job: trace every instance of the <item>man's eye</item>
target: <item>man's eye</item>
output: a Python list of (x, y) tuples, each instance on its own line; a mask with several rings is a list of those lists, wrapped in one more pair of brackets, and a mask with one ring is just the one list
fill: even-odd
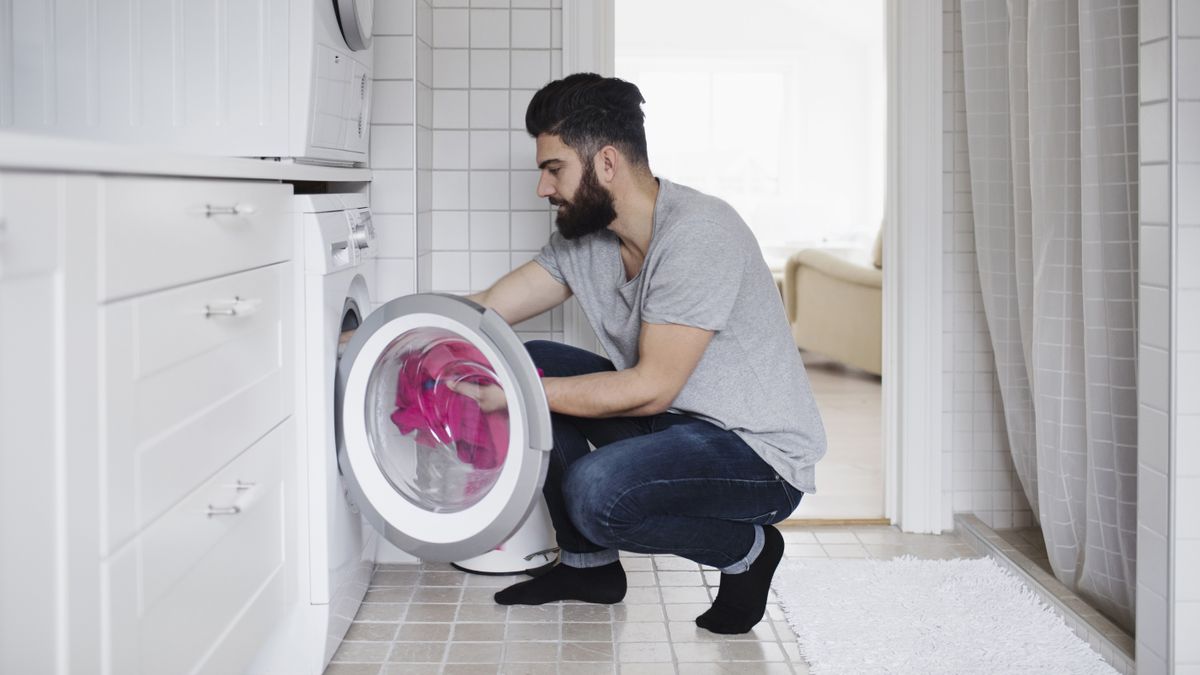
[(551, 175), (555, 177), (557, 177), (559, 172), (559, 169), (555, 168), (548, 170)]

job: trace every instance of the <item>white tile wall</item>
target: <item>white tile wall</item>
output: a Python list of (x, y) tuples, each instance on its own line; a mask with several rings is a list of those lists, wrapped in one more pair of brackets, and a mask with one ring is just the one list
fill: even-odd
[(1176, 263), (1174, 333), (1177, 362), (1173, 375), (1175, 391), (1174, 450), (1173, 521), (1171, 545), (1173, 575), (1171, 593), (1174, 610), (1174, 666), (1177, 672), (1200, 672), (1200, 642), (1193, 637), (1200, 634), (1200, 576), (1194, 571), (1200, 569), (1200, 273), (1195, 262), (1200, 254), (1200, 197), (1197, 193), (1200, 182), (1200, 7), (1192, 0), (1175, 0), (1174, 7), (1177, 13), (1175, 66), (1172, 70), (1179, 116), (1176, 126), (1178, 160), (1172, 193), (1175, 199), (1176, 233), (1174, 259)]
[(944, 397), (944, 502), (947, 512), (971, 512), (992, 528), (1026, 527), (1032, 523), (1032, 515), (1012, 464), (978, 276), (967, 143), (961, 28), (958, 0), (950, 0), (944, 4), (944, 161), (943, 174), (944, 188), (943, 229), (945, 234), (944, 285), (944, 338), (947, 348), (943, 361)]
[[(553, 225), (547, 203), (537, 198), (534, 145), (523, 129), (525, 109), (532, 94), (561, 69), (561, 3), (541, 0), (472, 0), (417, 0), (417, 44), (431, 46), (428, 89), (416, 91), (418, 109), (427, 99), (429, 148), (427, 161), (420, 157), (421, 136), (418, 122), (416, 251), (418, 287), (423, 291), (468, 292), (480, 291), (512, 269), (530, 260), (546, 241)], [(562, 339), (561, 309), (519, 326), (523, 338)], [(427, 10), (429, 28), (422, 32), (421, 8)], [(420, 214), (427, 208), (428, 219)]]

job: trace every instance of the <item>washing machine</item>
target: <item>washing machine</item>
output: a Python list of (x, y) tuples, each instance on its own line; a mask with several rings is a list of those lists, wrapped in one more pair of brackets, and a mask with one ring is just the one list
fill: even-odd
[[(521, 340), (500, 315), (459, 296), (425, 293), (391, 299), (365, 318), (348, 340), (338, 363), (336, 397), (337, 463), (351, 502), (357, 506), (369, 529), (400, 550), (426, 561), (452, 562), (469, 571), (504, 574), (535, 573), (551, 565), (556, 557), (553, 532), (541, 493), (553, 442), (549, 409), (537, 371)], [(479, 404), (479, 391), (489, 392)]]
[(369, 527), (364, 528), (362, 515), (338, 470), (336, 455), (336, 417), (334, 406), (338, 358), (345, 346), (345, 338), (361, 325), (371, 312), (375, 272), (375, 234), (366, 196), (357, 194), (297, 195), (295, 209), (299, 219), (297, 250), (301, 261), (298, 299), (301, 318), (297, 352), (303, 365), (303, 377), (297, 377), (299, 421), (307, 474), (301, 478), (306, 496), (300, 508), (305, 510), (304, 530), (307, 538), (307, 583), (301, 583), (303, 621), (304, 672), (321, 672), (336, 650), (358, 610), (374, 569), (379, 536)]

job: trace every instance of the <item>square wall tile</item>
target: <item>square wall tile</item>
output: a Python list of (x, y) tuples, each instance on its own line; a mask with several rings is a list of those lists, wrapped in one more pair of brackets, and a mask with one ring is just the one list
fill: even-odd
[(507, 169), (509, 165), (509, 132), (501, 130), (488, 131), (479, 130), (470, 132), (470, 169)]
[(508, 251), (509, 246), (509, 213), (504, 211), (475, 211), (470, 213), (470, 250), (475, 251)]
[(509, 51), (502, 49), (472, 49), (470, 55), (470, 84), (472, 88), (481, 88), (501, 89), (509, 87)]
[(509, 140), (510, 168), (528, 170), (537, 167), (536, 156), (536, 141), (523, 131), (511, 131)]
[(508, 8), (510, 4), (509, 0), (471, 0), (471, 4), (472, 8)]
[(372, 212), (387, 214), (396, 214), (413, 213), (413, 172), (409, 170), (372, 170), (371, 200)]
[(450, 169), (469, 169), (468, 152), (468, 131), (434, 130), (432, 134), (432, 166), (433, 170)]
[[(1178, 161), (1182, 163), (1200, 163), (1200, 101), (1181, 101), (1176, 104), (1178, 117), (1177, 124), (1177, 153)], [(1200, 65), (1196, 66), (1200, 70)]]
[(464, 211), (435, 211), (433, 215), (432, 240), (432, 250), (437, 251), (464, 251), (470, 248), (468, 236), (468, 213)]
[(433, 71), (432, 86), (436, 89), (458, 88), (465, 89), (469, 87), (469, 51), (464, 49), (433, 49)]
[(530, 100), (536, 92), (535, 90), (510, 90), (509, 94), (510, 100), (510, 112), (511, 128), (524, 131), (526, 114)]
[(374, 4), (373, 26), (372, 31), (375, 36), (390, 35), (413, 35), (415, 14), (414, 9), (414, 0), (386, 0)]
[(1170, 44), (1168, 40), (1162, 40), (1143, 45), (1139, 48), (1139, 98), (1142, 102), (1159, 101), (1165, 100), (1169, 94), (1170, 77), (1169, 60), (1169, 48)]
[(414, 127), (410, 125), (392, 126), (372, 125), (370, 143), (369, 163), (372, 168), (389, 169), (413, 169), (414, 157)]
[(509, 172), (505, 171), (472, 171), (470, 178), (470, 209), (475, 210), (503, 210), (509, 208), (508, 191)]
[(511, 208), (515, 210), (543, 210), (547, 208), (549, 202), (537, 195), (537, 184), (541, 172), (534, 171), (511, 171)]
[(383, 303), (398, 297), (416, 292), (415, 283), (416, 278), (415, 269), (415, 262), (411, 259), (396, 259), (378, 258), (376, 262), (377, 292), (378, 296), (375, 300)]
[[(551, 47), (557, 50), (562, 49), (562, 9), (553, 9), (551, 15)], [(561, 50), (560, 55), (559, 64), (561, 73)]]
[(373, 222), (375, 226), (377, 238), (377, 256), (387, 258), (414, 258), (416, 253), (415, 246), (414, 216), (410, 214), (373, 214)]
[(1142, 225), (1139, 229), (1140, 234), (1139, 243), (1139, 282), (1144, 285), (1151, 285), (1165, 288), (1169, 280), (1169, 229), (1164, 225)]
[[(1200, 288), (1200, 265), (1195, 265), (1194, 261), (1200, 260), (1200, 226), (1189, 225), (1177, 227), (1175, 259), (1183, 264), (1178, 264), (1177, 275), (1178, 288), (1189, 289)], [(1192, 183), (1192, 187), (1200, 183)]]
[(469, 0), (431, 0), (430, 4), (435, 8), (442, 7), (465, 7), (469, 6)]
[[(1178, 36), (1183, 37), (1200, 37), (1200, 3), (1197, 3), (1193, 0), (1179, 0), (1176, 4), (1176, 8), (1178, 15), (1176, 22), (1176, 27)], [(1156, 0), (1162, 2), (1166, 0)]]
[(374, 81), (373, 86), (371, 113), (373, 122), (379, 124), (413, 124), (414, 110), (414, 97), (413, 93), (414, 85), (413, 81)]
[[(1180, 190), (1177, 196), (1177, 221), (1180, 226), (1200, 226), (1200, 191), (1193, 189)], [(1200, 164), (1179, 164), (1177, 168), (1177, 184), (1184, 186), (1191, 186), (1200, 185)]]
[[(1187, 415), (1200, 415), (1200, 352), (1194, 351), (1176, 353), (1176, 371), (1175, 375), (1177, 391), (1175, 413), (1180, 416)], [(1200, 502), (1195, 510), (1182, 509), (1181, 513), (1189, 513), (1200, 514)], [(1181, 487), (1178, 499), (1182, 499), (1184, 493)], [(1192, 519), (1195, 523), (1200, 524), (1200, 517)], [(1187, 451), (1195, 452), (1200, 451), (1196, 448), (1191, 448)], [(1194, 312), (1199, 311), (1193, 306), (1189, 311)], [(1195, 536), (1200, 537), (1200, 530)], [(1200, 500), (1200, 492), (1196, 497)]]
[(549, 212), (545, 210), (539, 211), (514, 211), (511, 216), (512, 235), (511, 240), (511, 248), (515, 250), (538, 251), (549, 241), (551, 216)]
[(1139, 0), (1138, 4), (1139, 14), (1139, 41), (1143, 42), (1156, 39), (1168, 37), (1170, 29), (1169, 20), (1169, 0)]
[(1147, 286), (1142, 286), (1139, 295), (1140, 306), (1138, 311), (1139, 329), (1139, 339), (1143, 345), (1154, 347), (1164, 350), (1168, 349), (1170, 345), (1169, 333), (1170, 329), (1170, 295), (1167, 289)]
[(470, 47), (477, 49), (489, 48), (494, 49), (505, 49), (509, 47), (509, 12), (505, 9), (472, 9), (470, 23)]
[(550, 0), (512, 0), (511, 4), (513, 8), (548, 8), (552, 6)]
[(1165, 412), (1140, 404), (1138, 418), (1138, 444), (1137, 449), (1138, 463), (1165, 475), (1168, 471), (1169, 440), (1168, 436), (1169, 420)]
[(470, 257), (471, 263), (471, 290), (475, 292), (485, 290), (510, 271), (509, 266), (509, 252), (471, 252)]
[(463, 9), (434, 9), (432, 17), (433, 25), (433, 35), (432, 48), (466, 48), (470, 46), (469, 27), (469, 10)]
[(508, 92), (503, 90), (472, 90), (469, 95), (470, 105), (469, 126), (473, 129), (503, 129), (508, 127)]
[(1177, 50), (1180, 67), (1176, 73), (1177, 93), (1180, 99), (1200, 99), (1200, 38), (1185, 38), (1178, 41)]
[(432, 207), (435, 211), (442, 210), (466, 210), (468, 206), (468, 173), (464, 171), (432, 171)]
[(414, 45), (412, 36), (377, 36), (373, 41), (374, 52), (373, 57), (374, 62), (373, 75), (374, 79), (412, 79), (414, 72)]
[(540, 10), (512, 10), (512, 47), (516, 48), (537, 49), (543, 49), (551, 47), (551, 13), (550, 9)]
[[(1142, 223), (1157, 224), (1167, 224), (1169, 207), (1168, 172), (1166, 165), (1143, 165), (1140, 172), (1139, 183), (1139, 194), (1140, 218)], [(1165, 102), (1153, 105), (1166, 105)]]
[(469, 126), (468, 111), (468, 92), (464, 90), (436, 90), (432, 92), (433, 106), (433, 128), (464, 129)]
[(463, 293), (470, 292), (470, 254), (466, 252), (433, 252), (431, 256), (431, 290), (435, 292), (442, 292)]
[[(417, 166), (424, 170), (430, 170), (433, 166), (433, 131), (423, 127), (417, 127), (416, 132), (416, 137), (417, 147), (416, 156)], [(420, 200), (418, 203), (418, 209), (422, 209)], [(428, 201), (424, 203), (428, 206)]]
[(539, 89), (550, 81), (550, 52), (545, 50), (533, 51), (523, 51), (513, 50), (512, 55), (512, 88)]
[(1139, 159), (1143, 162), (1167, 162), (1170, 156), (1171, 147), (1169, 108), (1166, 104), (1142, 106), (1138, 126), (1140, 155)]
[(422, 81), (418, 81), (415, 86), (417, 99), (415, 107), (416, 113), (416, 123), (426, 128), (431, 128), (433, 121), (433, 91), (428, 84)]

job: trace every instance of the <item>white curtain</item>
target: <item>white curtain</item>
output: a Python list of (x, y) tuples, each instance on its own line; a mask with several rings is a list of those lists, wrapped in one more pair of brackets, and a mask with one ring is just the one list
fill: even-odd
[(978, 268), (1014, 465), (1043, 532), (1050, 562), (1057, 578), (1127, 628), (1133, 625), (1136, 542), (1136, 453), (1137, 431), (1136, 365), (1137, 213), (1137, 8), (1135, 0), (961, 0), (967, 135)]

